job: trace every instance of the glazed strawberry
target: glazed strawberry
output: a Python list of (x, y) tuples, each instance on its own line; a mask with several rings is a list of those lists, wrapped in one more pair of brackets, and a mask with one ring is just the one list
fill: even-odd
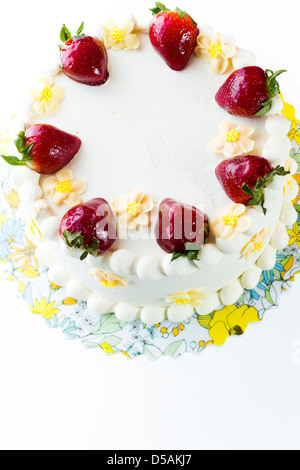
[(20, 159), (14, 156), (7, 156), (1, 155), (4, 160), (11, 165), (16, 166), (26, 166), (40, 174), (53, 174), (57, 172), (67, 165), (75, 156), (78, 152), (81, 146), (81, 140), (76, 136), (65, 132), (53, 126), (45, 124), (35, 124), (26, 129), (18, 134), (15, 144), (22, 158)]
[(72, 208), (65, 214), (60, 224), (59, 232), (62, 238), (70, 248), (82, 249), (83, 251), (80, 259), (82, 260), (86, 258), (88, 254), (95, 256), (102, 255), (113, 245), (117, 238), (116, 231), (116, 222), (112, 211), (107, 201), (101, 198), (96, 198)]
[(273, 180), (276, 175), (283, 176), (288, 174), (283, 167), (277, 166), (274, 170), (269, 161), (261, 157), (255, 156), (242, 156), (236, 158), (224, 160), (216, 167), (216, 175), (227, 196), (234, 202), (238, 204), (242, 204), (246, 206), (253, 205), (262, 205), (265, 214), (266, 212), (264, 205), (264, 188)]
[(199, 34), (199, 30), (196, 23), (187, 13), (177, 8), (173, 12), (166, 8), (162, 3), (156, 2), (156, 7), (150, 10), (155, 16), (151, 23), (149, 33), (150, 40), (155, 50), (165, 61), (170, 68), (177, 71), (183, 70), (186, 66), (197, 45), (197, 38)]
[(83, 22), (77, 31), (74, 37), (64, 24), (60, 37), (63, 43), (60, 47), (61, 66), (63, 73), (74, 81), (91, 86), (98, 86), (104, 84), (110, 76), (107, 69), (108, 59), (106, 50), (104, 44), (97, 38), (84, 35), (82, 33), (84, 26)]
[(276, 78), (286, 70), (281, 70), (274, 72), (267, 70), (265, 71), (259, 67), (255, 66), (248, 66), (233, 72), (228, 78), (218, 91), (215, 98), (218, 104), (230, 114), (249, 117), (257, 117), (265, 115), (271, 108), (273, 98), (281, 92)]
[(158, 245), (167, 253), (173, 253), (172, 261), (176, 259), (180, 256), (186, 256), (191, 260), (196, 259), (202, 246), (207, 240), (209, 233), (209, 228), (208, 217), (196, 207), (181, 203), (169, 198), (162, 201), (159, 207), (159, 215), (155, 230), (155, 234)]

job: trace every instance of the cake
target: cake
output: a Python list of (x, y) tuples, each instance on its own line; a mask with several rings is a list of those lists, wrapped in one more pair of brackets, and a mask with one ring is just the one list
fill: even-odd
[(215, 31), (212, 27), (199, 24), (181, 9), (170, 11), (158, 2), (153, 10), (146, 12), (146, 20), (130, 15), (120, 24), (108, 16), (100, 19), (97, 35), (91, 35), (81, 24), (74, 36), (64, 24), (62, 29), (58, 64), (32, 86), (27, 109), (20, 109), (12, 119), (11, 128), (17, 139), (5, 160), (12, 165), (11, 181), (19, 193), (29, 236), (35, 241), (38, 260), (48, 268), (49, 281), (66, 288), (69, 296), (87, 302), (89, 308), (100, 315), (110, 313), (127, 322), (139, 319), (150, 325), (165, 320), (182, 321), (193, 315), (207, 315), (222, 305), (235, 304), (245, 289), (255, 289), (263, 271), (274, 268), (277, 251), (288, 245), (287, 227), (298, 219), (292, 202), (298, 193), (298, 186), (291, 175), (296, 172), (295, 163), (289, 156), (291, 145), (287, 135), (289, 123), (282, 114), (283, 103), (277, 79), (284, 70), (274, 73), (257, 65), (253, 53), (238, 46), (232, 36)]

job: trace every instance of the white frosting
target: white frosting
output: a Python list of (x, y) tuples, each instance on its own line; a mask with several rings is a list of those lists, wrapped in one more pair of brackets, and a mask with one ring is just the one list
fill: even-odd
[[(79, 153), (69, 165), (77, 179), (86, 179), (88, 186), (83, 201), (100, 196), (111, 204), (118, 197), (129, 194), (135, 187), (141, 187), (158, 205), (166, 196), (202, 208), (212, 222), (220, 208), (231, 204), (215, 176), (215, 167), (222, 159), (208, 150), (208, 142), (217, 135), (219, 122), (226, 120), (255, 127), (255, 146), (252, 154), (265, 156), (274, 165), (284, 165), (289, 155), (288, 122), (281, 114), (282, 102), (278, 96), (266, 117), (250, 119), (230, 116), (215, 103), (214, 95), (229, 74), (213, 75), (207, 63), (194, 55), (183, 72), (173, 72), (154, 51), (147, 35), (138, 33), (142, 46), (136, 51), (108, 51), (110, 79), (102, 87), (90, 87), (76, 83), (62, 74), (55, 76), (55, 83), (65, 88), (66, 97), (55, 115), (32, 116), (31, 123), (47, 122), (80, 137), (83, 144)], [(108, 253), (100, 257), (88, 256), (84, 261), (80, 260), (81, 251), (68, 248), (58, 234), (60, 219), (68, 209), (65, 205), (58, 207), (41, 191), (37, 174), (25, 168), (17, 168), (12, 171), (13, 184), (18, 189), (29, 216), (34, 219), (45, 239), (44, 243), (38, 242), (37, 255), (41, 263), (49, 267), (49, 279), (67, 289), (68, 295), (88, 302), (88, 307), (99, 314), (114, 312), (121, 321), (131, 321), (141, 318), (146, 324), (157, 323), (166, 318), (175, 322), (185, 320), (195, 313), (205, 315), (216, 309), (220, 304), (229, 305), (237, 301), (244, 289), (253, 289), (258, 282), (262, 269), (271, 269), (277, 250), (287, 245), (288, 239), (285, 225), (295, 221), (295, 211), (289, 199), (283, 196), (284, 177), (276, 177), (265, 191), (266, 216), (260, 207), (249, 208), (246, 213), (251, 219), (251, 227), (244, 233), (235, 235), (228, 240), (214, 239), (212, 235), (200, 253), (199, 260), (190, 261), (184, 256), (171, 263), (171, 256), (161, 250), (155, 240), (152, 225), (149, 238), (135, 235), (128, 239), (120, 238)], [(206, 296), (200, 306), (167, 303), (167, 298), (178, 292), (190, 292), (199, 289), (204, 291)], [(127, 287), (106, 288), (89, 276), (93, 269), (115, 274), (127, 280)], [(248, 257), (241, 256), (242, 249), (264, 228), (270, 233), (265, 241), (263, 250)], [(256, 63), (253, 54), (238, 48), (232, 65), (236, 68)], [(147, 21), (137, 19), (138, 30), (147, 32)], [(199, 27), (202, 32), (211, 31), (210, 27)], [(14, 122), (14, 129), (20, 118), (21, 114)]]

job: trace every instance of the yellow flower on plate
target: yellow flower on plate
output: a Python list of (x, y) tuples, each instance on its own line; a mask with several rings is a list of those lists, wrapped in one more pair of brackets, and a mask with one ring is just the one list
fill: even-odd
[(44, 192), (50, 196), (55, 205), (60, 205), (63, 203), (71, 207), (79, 204), (83, 201), (79, 196), (83, 194), (86, 190), (87, 185), (85, 180), (74, 181), (73, 176), (73, 172), (68, 169), (62, 169), (53, 176), (47, 177), (43, 184), (43, 188)]
[(254, 149), (254, 141), (249, 138), (256, 131), (252, 126), (248, 126), (242, 125), (236, 127), (234, 124), (228, 121), (223, 121), (218, 125), (219, 132), (219, 136), (210, 141), (209, 146), (211, 151), (224, 156), (226, 158), (231, 158), (245, 154), (247, 154)]
[(0, 153), (6, 155), (8, 154), (8, 147), (9, 145), (12, 141), (12, 136), (10, 135), (8, 130), (6, 130), (0, 133)]
[(289, 242), (289, 246), (293, 245), (294, 243), (298, 243), (297, 244), (300, 249), (300, 231), (299, 227), (297, 223), (295, 223), (292, 230), (290, 229), (287, 230), (287, 232), (290, 237)]
[(212, 230), (215, 236), (224, 240), (228, 240), (235, 232), (239, 233), (243, 233), (249, 228), (251, 224), (251, 220), (249, 216), (247, 216), (247, 210), (245, 206), (241, 204), (237, 204), (227, 208), (222, 208), (217, 214), (216, 218), (212, 224)]
[(24, 235), (26, 242), (27, 245), (25, 247), (21, 247), (15, 246), (12, 242), (11, 247), (14, 251), (14, 252), (9, 255), (8, 254), (8, 259), (14, 263), (20, 261), (24, 260), (23, 263), (21, 270), (25, 271), (30, 267), (32, 262), (34, 265), (36, 270), (38, 270), (39, 266), (38, 260), (37, 259), (35, 255), (36, 247), (29, 239), (26, 235)]
[(212, 35), (204, 34), (200, 34), (197, 39), (197, 46), (195, 50), (196, 53), (199, 58), (204, 58), (210, 65), (212, 72), (216, 74), (222, 74), (228, 69), (231, 60), (236, 53), (236, 49), (235, 45), (232, 40), (229, 39), (220, 33), (215, 31)]
[(295, 140), (298, 145), (300, 145), (300, 129), (299, 131), (297, 125), (296, 121), (293, 121), (291, 125), (291, 129), (288, 134), (288, 136), (291, 141)]
[(205, 295), (201, 289), (195, 289), (197, 290), (185, 291), (179, 292), (171, 295), (166, 299), (168, 303), (173, 303), (177, 305), (187, 305), (193, 307), (199, 307), (203, 302), (205, 298)]
[(73, 305), (77, 304), (77, 300), (71, 297), (67, 297), (69, 298), (65, 298), (63, 301), (63, 304), (66, 305), (70, 306)]
[(18, 193), (17, 190), (13, 189), (14, 190), (11, 190), (9, 194), (5, 194), (5, 197), (10, 206), (14, 209), (18, 208), (19, 205), (21, 201)]
[(128, 283), (128, 281), (117, 275), (99, 270), (95, 269), (95, 270), (91, 271), (90, 276), (104, 287), (108, 288), (123, 287), (127, 287)]
[(112, 208), (115, 213), (120, 216), (120, 222), (123, 226), (128, 228), (130, 230), (136, 230), (140, 226), (145, 226), (150, 224), (149, 215), (152, 210), (154, 206), (152, 199), (141, 190), (135, 190), (128, 197), (124, 197), (116, 199), (112, 204)]
[(42, 77), (39, 81), (39, 86), (31, 91), (31, 97), (34, 102), (33, 108), (37, 114), (50, 113), (54, 113), (58, 111), (59, 107), (59, 103), (65, 96), (65, 90), (60, 85), (55, 85), (51, 77)]
[(289, 121), (294, 121), (295, 123), (300, 125), (300, 121), (295, 117), (296, 112), (294, 106), (284, 101), (282, 93), (279, 94), (279, 95), (283, 103), (282, 115), (283, 114)]
[(60, 311), (59, 309), (55, 309), (55, 302), (47, 303), (47, 301), (45, 297), (39, 302), (37, 299), (34, 302), (34, 303), (33, 307), (29, 306), (29, 310), (33, 313), (42, 315), (45, 319), (50, 320), (52, 319), (54, 315), (57, 315)]
[(106, 32), (103, 38), (103, 42), (106, 48), (111, 48), (115, 50), (122, 50), (120, 49), (129, 50), (133, 50), (138, 48), (140, 44), (139, 40), (136, 34), (133, 34), (134, 27), (134, 23), (131, 19), (118, 26), (114, 20), (109, 20), (104, 24), (103, 28)]
[(209, 334), (215, 345), (222, 345), (225, 343), (229, 336), (236, 335), (242, 335), (250, 323), (258, 322), (260, 321), (257, 310), (253, 307), (245, 305), (239, 308), (234, 305), (230, 306), (227, 306), (221, 310), (217, 311), (214, 316), (209, 325)]
[(251, 254), (257, 253), (262, 251), (266, 240), (270, 234), (270, 230), (264, 228), (258, 233), (254, 236), (252, 238), (248, 244), (242, 249), (241, 254), (248, 260)]
[(114, 352), (114, 351), (111, 346), (112, 345), (110, 345), (106, 342), (103, 343), (99, 345), (101, 349), (105, 352), (109, 354), (113, 354)]

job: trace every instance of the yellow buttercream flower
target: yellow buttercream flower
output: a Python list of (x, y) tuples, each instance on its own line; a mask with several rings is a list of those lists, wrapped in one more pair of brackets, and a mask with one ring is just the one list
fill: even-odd
[(127, 287), (128, 283), (128, 281), (117, 275), (99, 270), (95, 269), (96, 270), (91, 271), (90, 276), (98, 282), (104, 287), (108, 288), (123, 287)]
[(222, 155), (226, 158), (231, 158), (245, 154), (247, 154), (254, 149), (254, 141), (249, 138), (256, 131), (252, 126), (248, 126), (242, 125), (236, 127), (234, 124), (228, 121), (223, 121), (218, 126), (220, 135), (212, 140), (209, 144), (210, 150), (218, 154)]
[(65, 92), (63, 88), (58, 85), (54, 85), (52, 78), (48, 77), (42, 77), (39, 81), (39, 86), (35, 89), (31, 90), (31, 97), (34, 102), (34, 109), (37, 114), (50, 113), (54, 113), (58, 111), (59, 107), (59, 103), (65, 96)]
[(178, 305), (187, 305), (193, 307), (199, 307), (203, 302), (205, 298), (205, 296), (204, 292), (200, 289), (195, 289), (197, 290), (185, 291), (179, 292), (171, 295), (166, 299), (168, 303), (172, 303)]
[(54, 315), (57, 315), (60, 311), (59, 309), (55, 309), (55, 302), (47, 303), (47, 301), (45, 297), (39, 302), (36, 298), (33, 307), (29, 306), (30, 311), (33, 313), (42, 315), (45, 319), (50, 320), (52, 319)]
[(152, 210), (154, 206), (152, 199), (141, 190), (136, 190), (131, 193), (129, 197), (124, 197), (116, 199), (112, 204), (112, 208), (115, 213), (120, 216), (120, 220), (121, 224), (130, 230), (136, 230), (140, 226), (146, 226), (150, 224), (149, 215)]
[(200, 34), (197, 39), (197, 46), (195, 50), (196, 53), (199, 58), (204, 58), (210, 65), (212, 72), (216, 74), (223, 74), (228, 68), (232, 59), (236, 52), (236, 47), (232, 40), (217, 32), (215, 32), (211, 35), (205, 34)]
[(251, 218), (247, 214), (247, 210), (245, 206), (241, 204), (237, 204), (228, 208), (224, 208), (220, 210), (217, 214), (216, 218), (212, 224), (212, 231), (216, 237), (224, 240), (228, 240), (235, 232), (239, 233), (243, 233), (250, 227), (251, 223)]
[(54, 204), (59, 205), (63, 203), (71, 207), (80, 204), (83, 200), (78, 196), (82, 194), (86, 191), (87, 184), (84, 180), (74, 181), (73, 176), (73, 172), (68, 169), (62, 169), (53, 176), (48, 177), (43, 184), (43, 189), (46, 194), (49, 194)]
[(285, 176), (284, 194), (288, 199), (293, 200), (297, 197), (299, 191), (299, 187), (298, 183), (295, 178), (295, 174), (297, 173), (298, 169), (298, 164), (294, 158), (290, 157), (286, 160), (285, 170), (290, 172), (291, 173)]
[(243, 335), (248, 325), (251, 323), (260, 321), (257, 310), (253, 307), (245, 305), (239, 308), (234, 305), (231, 306), (227, 306), (221, 310), (216, 312), (209, 325), (209, 334), (215, 345), (222, 345), (225, 343), (229, 336), (236, 335)]
[(262, 251), (264, 247), (265, 243), (267, 239), (270, 234), (270, 230), (264, 228), (263, 230), (254, 236), (252, 238), (248, 244), (242, 249), (241, 254), (248, 260), (251, 254), (257, 253)]
[(139, 40), (136, 34), (132, 33), (134, 29), (134, 24), (132, 20), (129, 20), (119, 26), (115, 21), (109, 20), (104, 24), (103, 28), (106, 32), (103, 38), (103, 42), (106, 48), (111, 48), (115, 50), (119, 50), (123, 49), (128, 50), (133, 50), (138, 48), (140, 44)]

